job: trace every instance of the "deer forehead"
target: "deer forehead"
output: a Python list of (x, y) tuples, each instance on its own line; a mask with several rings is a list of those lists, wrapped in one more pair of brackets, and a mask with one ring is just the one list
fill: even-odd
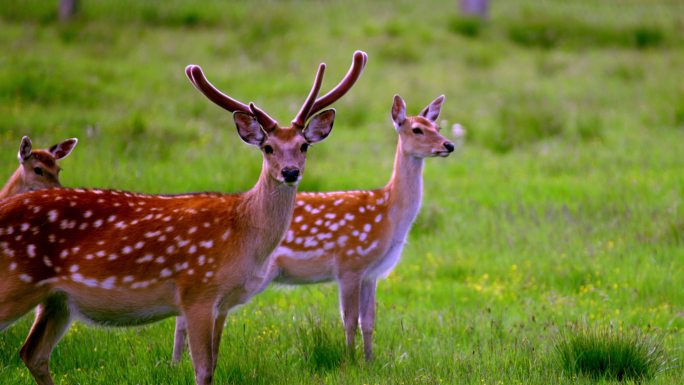
[(291, 128), (280, 128), (276, 130), (268, 135), (267, 143), (272, 144), (280, 148), (287, 149), (285, 148), (297, 147), (306, 141), (299, 130)]
[(57, 164), (53, 155), (47, 151), (38, 149), (39, 150), (33, 150), (31, 154), (31, 158), (39, 162), (46, 168), (53, 169), (57, 168)]
[(435, 124), (429, 120), (421, 116), (414, 116), (409, 119), (409, 126), (410, 128), (414, 128), (418, 127), (419, 128), (435, 130), (435, 132), (437, 128)]

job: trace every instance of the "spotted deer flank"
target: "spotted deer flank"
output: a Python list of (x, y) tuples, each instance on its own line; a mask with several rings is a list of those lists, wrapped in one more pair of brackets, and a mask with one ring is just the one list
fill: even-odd
[(205, 193), (178, 195), (146, 195), (122, 191), (55, 188), (36, 191), (8, 198), (0, 204), (0, 299), (0, 331), (37, 306), (35, 322), (19, 355), (39, 385), (53, 385), (49, 370), (49, 355), (76, 315), (97, 324), (117, 326), (139, 325), (178, 315), (186, 317), (196, 384), (212, 384), (221, 334), (227, 312), (236, 305), (247, 302), (260, 289), (270, 256), (285, 234), (294, 210), (297, 186), (302, 177), (309, 145), (324, 140), (332, 130), (335, 114), (333, 109), (323, 110), (349, 91), (360, 75), (367, 60), (365, 53), (356, 51), (350, 72), (332, 91), (318, 99), (325, 65), (320, 65), (310, 93), (290, 126), (282, 127), (266, 113), (252, 104), (246, 105), (222, 93), (209, 83), (199, 66), (187, 66), (186, 73), (193, 85), (212, 101), (232, 113), (241, 140), (261, 149), (263, 158), (261, 174), (255, 185), (248, 192), (232, 194)]
[[(311, 193), (298, 193), (291, 224), (280, 244), (273, 253), (262, 289), (272, 281), (288, 284), (303, 284), (335, 280), (339, 286), (340, 305), (348, 347), (352, 350), (360, 318), (366, 360), (372, 358), (372, 337), (375, 319), (375, 296), (377, 280), (388, 275), (398, 262), (410, 228), (419, 211), (422, 199), (422, 172), (425, 157), (447, 157), (454, 149), (454, 144), (443, 137), (436, 123), (444, 100), (443, 96), (438, 97), (417, 116), (406, 117), (404, 100), (395, 95), (392, 110), (392, 118), (399, 137), (396, 152), (392, 177), (384, 188), (372, 190)], [(174, 360), (179, 360), (183, 344), (185, 321), (180, 317), (177, 321)]]
[[(31, 139), (27, 136), (23, 136), (17, 156), (19, 162), (19, 166), (0, 191), (0, 200), (24, 192), (56, 187), (60, 187), (59, 176), (60, 168), (57, 161), (64, 158), (69, 155), (79, 141), (75, 138), (67, 139), (59, 143), (52, 146), (47, 150), (39, 149), (33, 149)], [(39, 210), (39, 208), (34, 208), (34, 210)]]

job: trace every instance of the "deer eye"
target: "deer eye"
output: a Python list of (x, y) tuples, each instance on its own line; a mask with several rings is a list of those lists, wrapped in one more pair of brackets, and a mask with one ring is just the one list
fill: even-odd
[(415, 127), (417, 128), (413, 128), (412, 131), (413, 133), (418, 135), (422, 135), (423, 133), (422, 129)]
[(301, 152), (305, 153), (305, 151), (306, 153), (309, 147), (309, 144), (305, 143), (303, 144), (302, 144), (300, 148)]
[(270, 145), (265, 145), (263, 149), (266, 154), (272, 154), (274, 150), (273, 149)]
[(35, 167), (33, 171), (34, 171), (35, 174), (42, 176), (44, 174), (43, 169), (39, 167)]

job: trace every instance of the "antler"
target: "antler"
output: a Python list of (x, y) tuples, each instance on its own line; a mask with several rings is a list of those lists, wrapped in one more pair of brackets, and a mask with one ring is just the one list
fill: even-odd
[(358, 50), (354, 52), (352, 64), (349, 70), (345, 76), (336, 87), (323, 96), (317, 99), (311, 108), (306, 118), (312, 115), (335, 102), (347, 93), (359, 78), (366, 64), (368, 57), (365, 52)]
[(272, 118), (265, 112), (257, 107), (257, 106), (250, 102), (249, 107), (251, 112), (266, 132), (271, 132), (278, 128), (278, 122)]
[(196, 65), (188, 65), (185, 70), (186, 75), (194, 86), (209, 99), (219, 106), (231, 112), (239, 111), (251, 114), (255, 116), (260, 124), (268, 133), (278, 127), (277, 121), (272, 118), (262, 110), (250, 103), (250, 106), (243, 103), (226, 95), (220, 91), (207, 80), (200, 66)]
[(250, 113), (250, 109), (247, 105), (228, 96), (221, 92), (208, 81), (203, 72), (200, 66), (191, 64), (186, 67), (185, 70), (186, 75), (195, 87), (209, 99), (219, 106), (231, 112), (240, 111)]
[(322, 83), (323, 76), (326, 68), (325, 63), (320, 63), (314, 82), (309, 94), (306, 99), (300, 110), (293, 121), (292, 120), (292, 125), (299, 128), (304, 128), (304, 125), (307, 119), (311, 114), (311, 110), (316, 100), (318, 94), (320, 90)]

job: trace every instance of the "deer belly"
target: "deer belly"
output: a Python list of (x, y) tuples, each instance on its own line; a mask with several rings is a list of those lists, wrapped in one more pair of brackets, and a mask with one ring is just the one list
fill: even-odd
[(311, 258), (300, 258), (280, 255), (276, 260), (275, 263), (279, 270), (274, 280), (279, 283), (288, 284), (302, 284), (323, 282), (332, 280), (334, 277), (333, 270), (333, 264), (332, 259), (326, 256), (322, 256)]
[(105, 290), (98, 288), (89, 288), (85, 290), (72, 290), (75, 288), (61, 288), (69, 297), (70, 310), (79, 317), (96, 324), (108, 326), (129, 326), (140, 325), (158, 321), (165, 318), (180, 314), (174, 300), (175, 294), (172, 285), (160, 285), (157, 287), (144, 290)]

